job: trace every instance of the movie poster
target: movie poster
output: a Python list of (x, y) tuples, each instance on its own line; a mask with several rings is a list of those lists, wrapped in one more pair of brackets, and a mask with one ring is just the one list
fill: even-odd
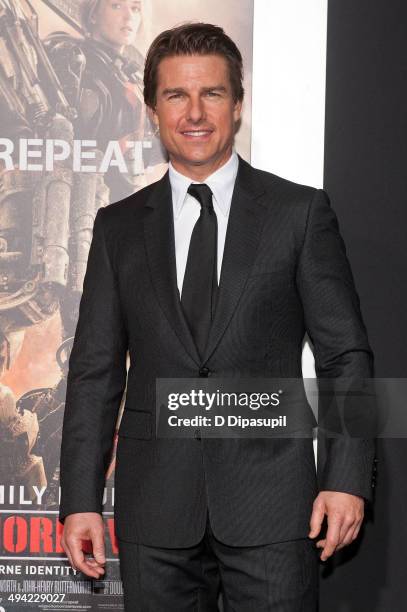
[[(98, 208), (123, 198), (161, 177), (166, 168), (166, 157), (143, 104), (143, 62), (149, 43), (162, 30), (188, 20), (208, 21), (223, 26), (241, 48), (245, 64), (245, 101), (243, 119), (235, 141), (238, 152), (249, 161), (250, 151), (251, 85), (253, 0), (223, 0), (149, 0), (116, 2), (101, 0), (0, 0), (0, 612), (15, 610), (123, 610), (121, 585), (114, 530), (114, 440), (112, 444), (112, 461), (106, 477), (104, 508), (106, 534), (107, 572), (102, 580), (94, 581), (73, 570), (67, 562), (60, 543), (62, 526), (58, 523), (59, 485), (59, 457), (68, 361), (76, 325), (94, 219)], [(126, 6), (131, 12), (124, 22), (117, 15)]]

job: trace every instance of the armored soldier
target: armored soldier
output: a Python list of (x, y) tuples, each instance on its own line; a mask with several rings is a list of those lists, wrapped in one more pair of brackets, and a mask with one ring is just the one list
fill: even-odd
[[(58, 440), (64, 403), (65, 371), (78, 311), (94, 218), (98, 208), (108, 203), (108, 191), (100, 173), (83, 175), (72, 171), (69, 160), (57, 161), (52, 171), (23, 169), (19, 162), (17, 139), (59, 139), (71, 144), (74, 137), (73, 124), (77, 112), (68, 102), (38, 34), (38, 20), (35, 11), (25, 3), (0, 0), (0, 90), (1, 136), (12, 144), (14, 165), (10, 169), (3, 160), (0, 165), (0, 427), (0, 439), (4, 455), (16, 466), (16, 452), (24, 458), (34, 450), (37, 468), (41, 463), (41, 469), (30, 469), (30, 482), (42, 487), (45, 477), (50, 487), (55, 478), (58, 462)], [(55, 356), (62, 375), (60, 382), (53, 388), (37, 387), (14, 399), (12, 389), (4, 386), (2, 378), (14, 365), (22, 347), (26, 330), (40, 324), (59, 312), (61, 320), (61, 343)], [(5, 408), (13, 404), (16, 417), (3, 419)], [(25, 432), (30, 432), (30, 447), (18, 444), (26, 439)], [(9, 473), (22, 474), (15, 466)]]
[(145, 173), (147, 167), (165, 161), (160, 146), (154, 139), (151, 126), (146, 115), (142, 93), (142, 75), (143, 57), (134, 45), (141, 22), (141, 2), (134, 0), (115, 2), (111, 0), (88, 0), (83, 5), (81, 19), (85, 36), (81, 38), (71, 36), (63, 32), (54, 32), (44, 42), (47, 52), (63, 86), (65, 94), (77, 112), (77, 118), (74, 123), (74, 132), (77, 139), (96, 141), (96, 148), (104, 151), (110, 140), (118, 140), (125, 159), (128, 172), (124, 173), (112, 167), (104, 178), (110, 190), (110, 201), (120, 200), (148, 183)]

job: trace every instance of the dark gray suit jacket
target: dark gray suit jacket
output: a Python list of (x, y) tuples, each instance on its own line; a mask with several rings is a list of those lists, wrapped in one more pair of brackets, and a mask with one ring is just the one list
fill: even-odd
[(197, 543), (204, 533), (208, 508), (214, 536), (229, 545), (248, 546), (304, 537), (308, 534), (312, 503), (319, 489), (343, 491), (370, 498), (374, 447), (370, 439), (330, 438), (324, 440), (324, 458), (316, 473), (311, 438), (279, 439), (192, 439), (174, 440), (155, 437), (155, 378), (224, 377), (301, 377), (301, 354), (304, 335), (307, 331), (314, 347), (317, 376), (327, 378), (372, 377), (372, 358), (351, 273), (334, 213), (324, 191), (299, 185), (254, 168), (240, 159), (228, 224), (217, 307), (205, 355), (200, 359), (182, 312), (177, 285), (170, 183), (168, 176), (128, 198), (97, 211), (74, 344), (70, 355), (61, 458), (61, 519), (73, 512), (100, 511), (105, 473), (108, 466), (118, 411), (126, 380), (126, 352), (129, 348), (131, 361), (124, 414), (120, 425), (115, 480), (116, 533), (121, 539), (164, 547), (185, 547)]

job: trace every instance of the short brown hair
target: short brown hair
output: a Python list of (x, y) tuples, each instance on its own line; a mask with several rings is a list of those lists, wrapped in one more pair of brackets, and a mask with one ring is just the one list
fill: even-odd
[(168, 57), (187, 55), (218, 55), (224, 57), (227, 61), (234, 100), (235, 102), (243, 100), (244, 90), (242, 83), (243, 79), (243, 63), (241, 54), (235, 43), (224, 31), (221, 27), (205, 23), (187, 23), (165, 31), (158, 35), (152, 43), (148, 51), (144, 71), (144, 100), (147, 106), (154, 108), (156, 104), (157, 78), (158, 68), (161, 61)]
[(101, 0), (87, 0), (82, 3), (80, 10), (80, 20), (85, 32), (89, 33), (93, 31), (93, 24), (92, 20), (97, 9), (98, 9)]

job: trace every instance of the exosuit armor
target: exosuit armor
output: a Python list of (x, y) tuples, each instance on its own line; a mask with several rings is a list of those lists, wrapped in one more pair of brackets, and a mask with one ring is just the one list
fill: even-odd
[[(0, 425), (1, 453), (0, 461), (23, 479), (31, 455), (36, 458), (36, 469), (30, 472), (29, 482), (41, 486), (47, 482), (50, 488), (49, 505), (58, 502), (57, 487), (52, 491), (51, 483), (58, 484), (58, 450), (63, 411), (69, 354), (76, 326), (94, 220), (98, 208), (109, 203), (109, 190), (101, 173), (73, 173), (71, 159), (56, 161), (53, 170), (30, 171), (20, 168), (15, 146), (13, 169), (0, 162), (0, 375), (11, 369), (23, 343), (25, 330), (60, 314), (62, 342), (55, 356), (61, 371), (61, 379), (55, 387), (31, 389), (13, 402), (15, 414), (4, 419)], [(58, 139), (72, 144), (78, 111), (68, 99), (38, 35), (36, 16), (25, 0), (23, 5), (18, 1), (0, 0), (0, 82), (1, 138), (9, 139), (17, 145), (19, 138)], [(10, 395), (13, 391), (0, 383), (0, 387)]]
[(130, 61), (107, 45), (90, 37), (82, 38), (75, 38), (63, 32), (54, 32), (43, 42), (53, 65), (63, 84), (64, 92), (70, 102), (78, 111), (74, 126), (75, 139), (96, 140), (98, 149), (105, 150), (110, 140), (119, 141), (126, 161), (128, 172), (119, 172), (117, 168), (112, 168), (105, 174), (105, 180), (110, 190), (110, 202), (122, 199), (146, 185), (145, 168), (166, 161), (158, 140), (154, 138), (151, 125), (146, 115), (143, 97), (142, 67), (143, 61), (142, 56), (133, 48), (133, 54), (136, 59)]

